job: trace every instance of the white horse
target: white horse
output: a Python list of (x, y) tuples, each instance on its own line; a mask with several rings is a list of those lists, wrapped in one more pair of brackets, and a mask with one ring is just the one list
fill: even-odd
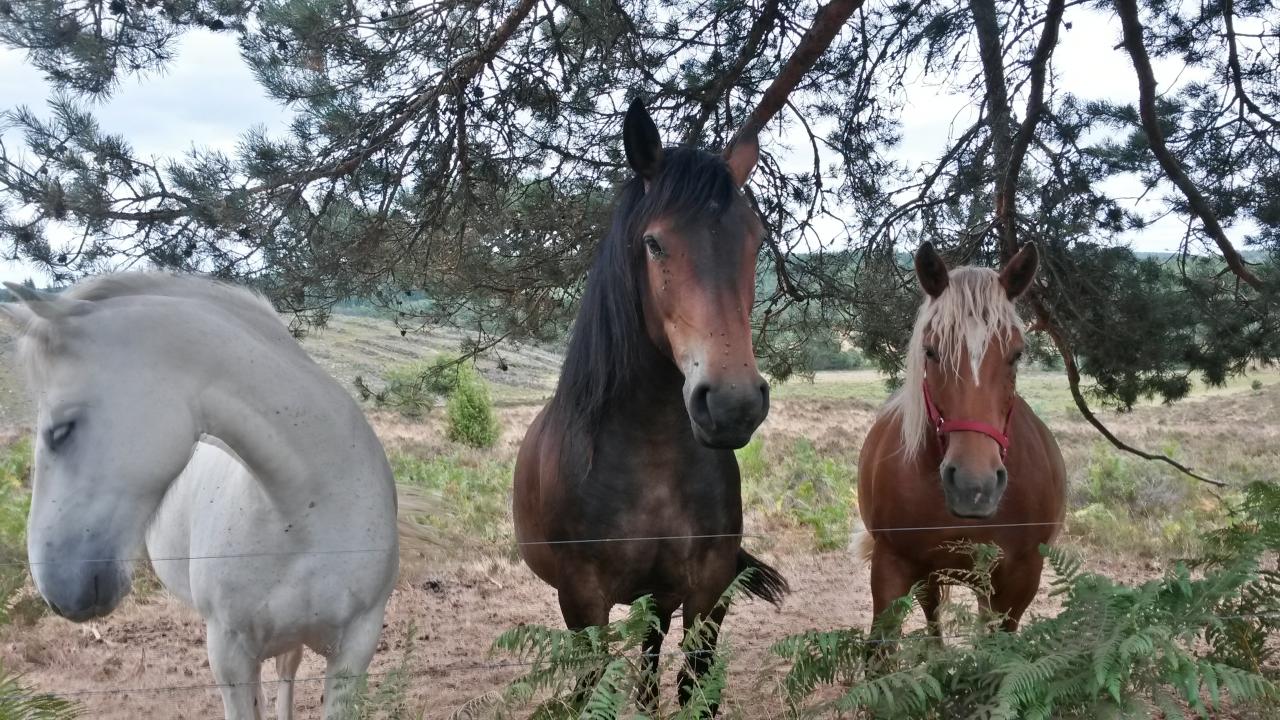
[(274, 656), (281, 679), (276, 706), (280, 718), (292, 718), (292, 683), (305, 645), (326, 658), (324, 717), (341, 717), (355, 676), (365, 673), (378, 643), (386, 604), (399, 570), (395, 485), (382, 447), (355, 401), (303, 351), (268, 303), (250, 292), (204, 279), (153, 274), (120, 274), (91, 279), (57, 296), (7, 284), (21, 302), (0, 306), (20, 326), (19, 356), (38, 403), (34, 485), (28, 530), (28, 553), (37, 589), (56, 613), (76, 622), (107, 615), (131, 589), (132, 561), (146, 549), (165, 588), (195, 607), (207, 622), (208, 658), (230, 720), (262, 718), (261, 663)]

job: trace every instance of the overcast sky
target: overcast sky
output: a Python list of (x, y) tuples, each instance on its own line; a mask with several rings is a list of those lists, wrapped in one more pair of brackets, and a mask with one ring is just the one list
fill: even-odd
[[(287, 109), (264, 96), (260, 87), (239, 54), (233, 35), (197, 31), (186, 34), (165, 74), (128, 82), (106, 103), (95, 108), (103, 129), (123, 135), (141, 154), (164, 157), (180, 154), (194, 146), (232, 151), (243, 131), (259, 124), (273, 130), (287, 127)], [(1129, 101), (1136, 99), (1137, 85), (1127, 56), (1117, 48), (1119, 25), (1089, 9), (1071, 8), (1066, 15), (1073, 29), (1063, 31), (1053, 62), (1060, 87), (1087, 98)], [(903, 140), (898, 157), (909, 164), (937, 158), (953, 123), (964, 128), (975, 111), (964, 98), (940, 95), (931, 87), (918, 82), (906, 90), (910, 103), (903, 113)], [(43, 110), (51, 88), (19, 51), (0, 49), (0, 110), (23, 105)], [(1134, 238), (1135, 249), (1158, 251), (1176, 250), (1182, 231), (1179, 221), (1168, 219)], [(17, 281), (30, 276), (42, 284), (49, 278), (19, 263), (0, 260), (0, 280)], [(1180, 67), (1156, 63), (1157, 77), (1163, 88), (1178, 80)], [(1123, 193), (1137, 194), (1137, 183), (1120, 181), (1115, 188)], [(21, 147), (15, 136), (5, 137), (10, 148)]]

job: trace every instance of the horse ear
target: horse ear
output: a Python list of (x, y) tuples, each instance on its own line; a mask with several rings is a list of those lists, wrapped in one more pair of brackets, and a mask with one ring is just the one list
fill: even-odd
[(925, 241), (920, 247), (915, 255), (914, 261), (916, 273), (921, 286), (930, 297), (937, 298), (947, 287), (949, 283), (949, 272), (945, 262), (930, 242)]
[(1039, 262), (1038, 249), (1035, 243), (1027, 242), (1019, 251), (1005, 266), (1000, 273), (1000, 282), (1006, 291), (1007, 297), (1011, 300), (1015, 300), (1027, 291), (1034, 279), (1037, 271)]
[(663, 162), (663, 149), (661, 139), (657, 128), (642, 102), (637, 98), (632, 101), (625, 116), (623, 130), (624, 148), (628, 162), (634, 171), (646, 181), (652, 180), (660, 173)]
[(740, 188), (745, 186), (759, 160), (759, 147), (758, 138), (754, 133), (749, 136), (735, 138), (723, 152), (723, 156), (729, 167), (730, 173), (736, 186)]
[[(33, 316), (49, 320), (56, 320), (81, 313), (87, 310), (88, 302), (67, 299), (56, 294), (37, 290), (26, 286), (4, 281), (3, 286), (21, 302), (18, 311), (5, 310), (12, 317), (17, 318), (16, 312), (25, 312), (27, 321)], [(4, 304), (9, 307), (14, 304)]]
[(0, 302), (0, 318), (6, 318), (20, 329), (26, 327), (34, 317), (32, 313), (23, 304), (12, 302)]

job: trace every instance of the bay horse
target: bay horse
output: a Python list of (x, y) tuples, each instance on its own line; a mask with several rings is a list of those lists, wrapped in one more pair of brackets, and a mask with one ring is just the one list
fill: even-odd
[(1062, 455), (1051, 433), (1016, 391), (1017, 368), (1024, 349), (1023, 331), (1014, 303), (1033, 283), (1039, 260), (1035, 244), (1025, 244), (999, 273), (986, 267), (963, 267), (950, 271), (931, 243), (924, 243), (914, 257), (916, 274), (925, 295), (910, 341), (903, 385), (881, 410), (866, 438), (859, 460), (858, 503), (865, 528), (863, 552), (870, 552), (873, 604), (876, 617), (918, 583), (923, 583), (922, 609), (934, 636), (940, 633), (937, 614), (942, 595), (939, 571), (972, 570), (972, 558), (953, 544), (961, 541), (995, 544), (1002, 553), (992, 572), (991, 596), (978, 598), (984, 611), (1002, 618), (1002, 628), (1013, 631), (1038, 590), (1043, 563), (1038, 547), (1055, 539), (1065, 515), (1065, 470)]
[(133, 273), (96, 277), (56, 295), (7, 284), (21, 302), (0, 306), (20, 326), (19, 358), (38, 403), (33, 488), (28, 527), (28, 554), (36, 587), (54, 613), (78, 623), (110, 614), (130, 591), (134, 562), (146, 553), (165, 588), (199, 612), (206, 622), (209, 666), (221, 692), (226, 719), (253, 720), (263, 717), (260, 663), (274, 657), (281, 680), (277, 694), (278, 717), (293, 718), (293, 682), (305, 645), (325, 657), (324, 718), (348, 717), (353, 677), (365, 673), (380, 639), (385, 607), (398, 574), (397, 494), (383, 447), (354, 399), (307, 355), (266, 300), (242, 289), (196, 277)]
[[(754, 138), (730, 146), (722, 158), (693, 148), (663, 148), (656, 126), (640, 101), (634, 101), (624, 116), (624, 151), (634, 174), (619, 193), (609, 230), (597, 251), (553, 397), (531, 424), (519, 450), (514, 476), (513, 518), (521, 555), (531, 570), (556, 590), (565, 624), (575, 630), (607, 624), (611, 607), (651, 594), (660, 623), (643, 645), (651, 682), (638, 699), (644, 708), (656, 701), (656, 672), (660, 647), (675, 610), (681, 607), (686, 631), (699, 616), (719, 624), (724, 614), (720, 596), (743, 569), (752, 569), (744, 588), (751, 594), (777, 604), (788, 588), (780, 574), (741, 548), (742, 518), (739, 468), (733, 450), (746, 444), (767, 413), (769, 392), (754, 359), (750, 321), (757, 255), (765, 231), (741, 189), (759, 159)], [(680, 679), (680, 700), (687, 703), (696, 679), (708, 669), (716, 640), (713, 634), (703, 652), (692, 653)]]

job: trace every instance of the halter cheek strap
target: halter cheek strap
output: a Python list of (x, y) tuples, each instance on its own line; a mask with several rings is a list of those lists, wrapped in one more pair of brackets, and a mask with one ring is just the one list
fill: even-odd
[(929, 420), (933, 426), (944, 451), (947, 445), (947, 434), (954, 432), (973, 432), (986, 435), (999, 445), (1002, 460), (1007, 457), (1009, 445), (1008, 429), (1013, 409), (1011, 404), (1004, 421), (1004, 428), (1000, 429), (981, 421), (965, 420), (949, 420), (945, 419), (933, 399), (926, 379), (923, 383), (923, 396)]

